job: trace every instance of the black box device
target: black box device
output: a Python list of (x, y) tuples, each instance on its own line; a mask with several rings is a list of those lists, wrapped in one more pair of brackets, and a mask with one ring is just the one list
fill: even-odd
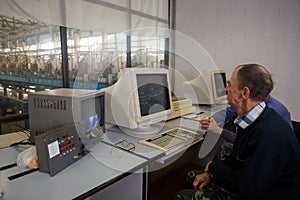
[[(34, 142), (35, 135), (36, 136), (66, 124), (76, 124), (77, 129), (81, 135), (81, 138), (85, 137), (88, 135), (95, 135), (104, 132), (105, 120), (105, 95), (104, 91), (98, 90), (95, 91), (91, 90), (64, 88), (59, 88), (51, 90), (33, 93), (28, 95), (29, 118), (29, 122), (31, 133), (31, 141)], [(87, 136), (87, 140), (83, 141), (85, 145), (90, 142), (89, 141)]]
[(68, 124), (70, 125), (65, 125), (59, 128), (53, 129), (35, 137), (35, 141), (36, 147), (39, 166), (39, 171), (48, 173), (53, 176), (65, 168), (81, 158), (88, 153), (83, 144), (76, 130), (76, 126), (73, 124)]

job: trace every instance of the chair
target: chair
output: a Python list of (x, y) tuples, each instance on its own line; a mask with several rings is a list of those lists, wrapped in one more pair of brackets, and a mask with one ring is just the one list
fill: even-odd
[[(293, 128), (299, 143), (300, 145), (300, 122), (294, 121), (292, 121)], [(299, 189), (298, 198), (300, 200), (300, 191)]]
[(300, 143), (300, 122), (294, 121), (292, 121), (292, 123), (294, 130), (295, 133), (299, 143)]

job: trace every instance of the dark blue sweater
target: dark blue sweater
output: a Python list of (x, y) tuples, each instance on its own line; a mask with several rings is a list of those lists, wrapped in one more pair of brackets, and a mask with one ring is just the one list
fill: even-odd
[(297, 194), (300, 187), (300, 146), (294, 133), (289, 125), (272, 109), (267, 106), (263, 112), (253, 123), (243, 130), (238, 128), (237, 137), (231, 155), (223, 161), (213, 161), (210, 166), (209, 169), (213, 176), (215, 181), (221, 183), (224, 187), (230, 191), (240, 195), (244, 199), (293, 199), (297, 200)]

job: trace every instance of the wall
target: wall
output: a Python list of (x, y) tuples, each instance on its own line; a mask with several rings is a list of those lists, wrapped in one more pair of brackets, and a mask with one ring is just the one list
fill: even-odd
[(243, 63), (258, 63), (266, 67), (272, 73), (275, 85), (272, 95), (286, 105), (290, 111), (293, 120), (300, 121), (300, 107), (299, 103), (300, 95), (300, 24), (300, 0), (199, 0), (176, 0), (176, 30), (185, 34), (195, 40), (205, 48), (219, 68), (228, 69), (228, 79), (234, 67)]

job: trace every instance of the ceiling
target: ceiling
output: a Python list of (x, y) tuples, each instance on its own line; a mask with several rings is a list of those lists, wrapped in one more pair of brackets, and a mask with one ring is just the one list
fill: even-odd
[(0, 15), (0, 41), (2, 41), (14, 39), (22, 37), (27, 34), (30, 34), (34, 32), (40, 31), (43, 29), (49, 28), (49, 26), (47, 26), (41, 22), (34, 21), (29, 19), (18, 19), (13, 17), (9, 17), (3, 16)]

